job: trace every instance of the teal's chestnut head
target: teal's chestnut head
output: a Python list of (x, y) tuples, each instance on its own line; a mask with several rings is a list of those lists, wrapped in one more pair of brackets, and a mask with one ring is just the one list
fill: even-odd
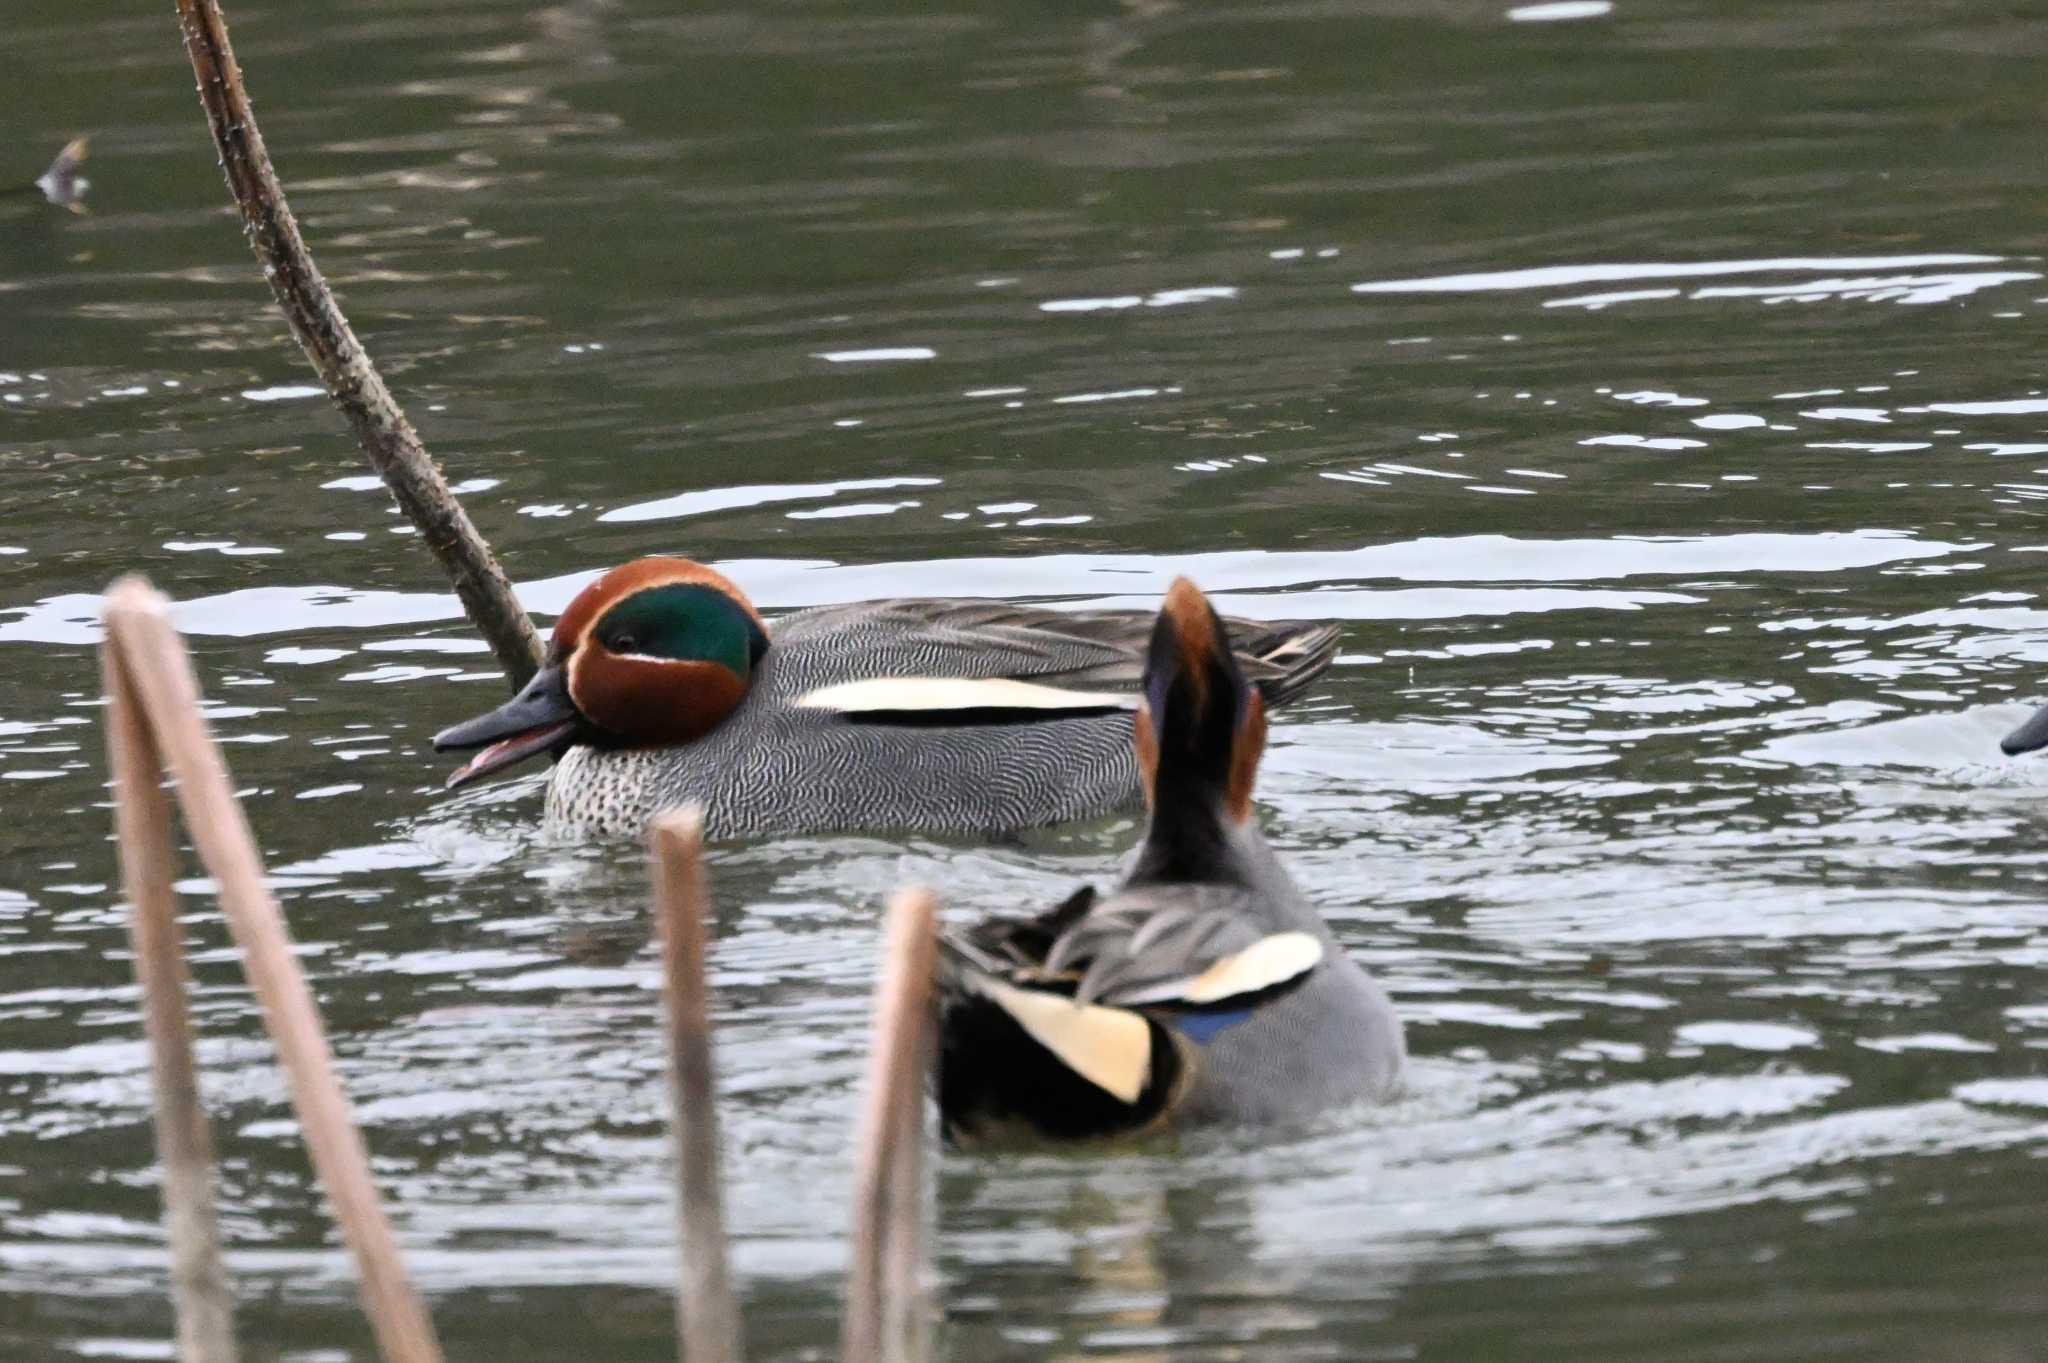
[(449, 778), (449, 787), (459, 786), (544, 752), (558, 756), (576, 743), (615, 748), (688, 744), (712, 730), (738, 708), (770, 640), (758, 614), (735, 585), (712, 569), (683, 559), (651, 557), (616, 567), (583, 588), (558, 619), (541, 669), (511, 701), (484, 715), (445, 729), (432, 740), (437, 751), (483, 749)]

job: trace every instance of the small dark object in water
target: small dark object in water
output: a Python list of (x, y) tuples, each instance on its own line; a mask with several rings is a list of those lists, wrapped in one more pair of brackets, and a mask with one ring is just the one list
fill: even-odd
[(34, 183), (49, 202), (80, 214), (87, 212), (82, 199), (90, 183), (80, 170), (89, 153), (89, 138), (81, 135), (67, 143), (42, 175)]
[(2005, 737), (2000, 744), (2002, 751), (2008, 755), (2017, 756), (2035, 751), (2048, 745), (2048, 707), (2043, 707)]

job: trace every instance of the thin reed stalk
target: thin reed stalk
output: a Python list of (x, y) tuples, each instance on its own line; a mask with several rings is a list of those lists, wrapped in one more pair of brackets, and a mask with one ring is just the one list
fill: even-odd
[(684, 1363), (737, 1363), (741, 1356), (739, 1318), (728, 1257), (706, 968), (706, 926), (710, 901), (702, 856), (702, 811), (694, 805), (661, 816), (650, 828), (655, 912), (662, 953), (665, 1009), (668, 1028), (672, 1122), (678, 1174), (678, 1216), (681, 1265), (677, 1310), (678, 1347)]
[(200, 694), (189, 655), (169, 620), (168, 602), (142, 579), (129, 576), (110, 587), (104, 610), (107, 657), (145, 726), (175, 789), (185, 824), (210, 875), (288, 1082), (303, 1139), (358, 1270), (362, 1303), (386, 1363), (442, 1363), (439, 1345), (422, 1302), (409, 1280), (369, 1170), (367, 1155), (337, 1078), (316, 1003), (297, 962), (281, 911), (266, 885), (261, 857), (200, 708)]
[(106, 726), (123, 884), (131, 909), (129, 927), (151, 1061), (154, 1130), (163, 1175), (162, 1190), (179, 1358), (185, 1363), (237, 1363), (231, 1295), (222, 1258), (215, 1200), (214, 1150), (200, 1097), (188, 1000), (189, 976), (176, 916), (176, 863), (169, 804), (162, 787), (162, 760), (115, 649), (102, 650), (101, 665), (107, 703)]
[(874, 1033), (858, 1140), (852, 1259), (848, 1275), (846, 1311), (842, 1322), (841, 1363), (924, 1363), (930, 1348), (930, 1322), (925, 1300), (928, 1256), (924, 1198), (924, 1092), (931, 1051), (931, 991), (936, 952), (937, 902), (930, 891), (912, 888), (894, 895), (889, 908), (881, 975), (876, 992)]

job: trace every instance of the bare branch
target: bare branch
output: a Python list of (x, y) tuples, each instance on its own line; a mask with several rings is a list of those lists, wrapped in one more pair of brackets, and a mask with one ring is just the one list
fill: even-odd
[(534, 673), (542, 651), (538, 636), (506, 577), (361, 346), (306, 247), (271, 164), (246, 92), (217, 0), (176, 0), (183, 36), (220, 161), (251, 246), (294, 335), (371, 463), (447, 573), (468, 617), (485, 637), (515, 690)]

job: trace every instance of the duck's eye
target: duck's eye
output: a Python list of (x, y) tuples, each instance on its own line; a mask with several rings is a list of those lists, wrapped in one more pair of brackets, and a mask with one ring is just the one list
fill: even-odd
[(638, 641), (634, 635), (622, 632), (614, 635), (610, 638), (607, 645), (613, 652), (623, 654), (636, 652)]

